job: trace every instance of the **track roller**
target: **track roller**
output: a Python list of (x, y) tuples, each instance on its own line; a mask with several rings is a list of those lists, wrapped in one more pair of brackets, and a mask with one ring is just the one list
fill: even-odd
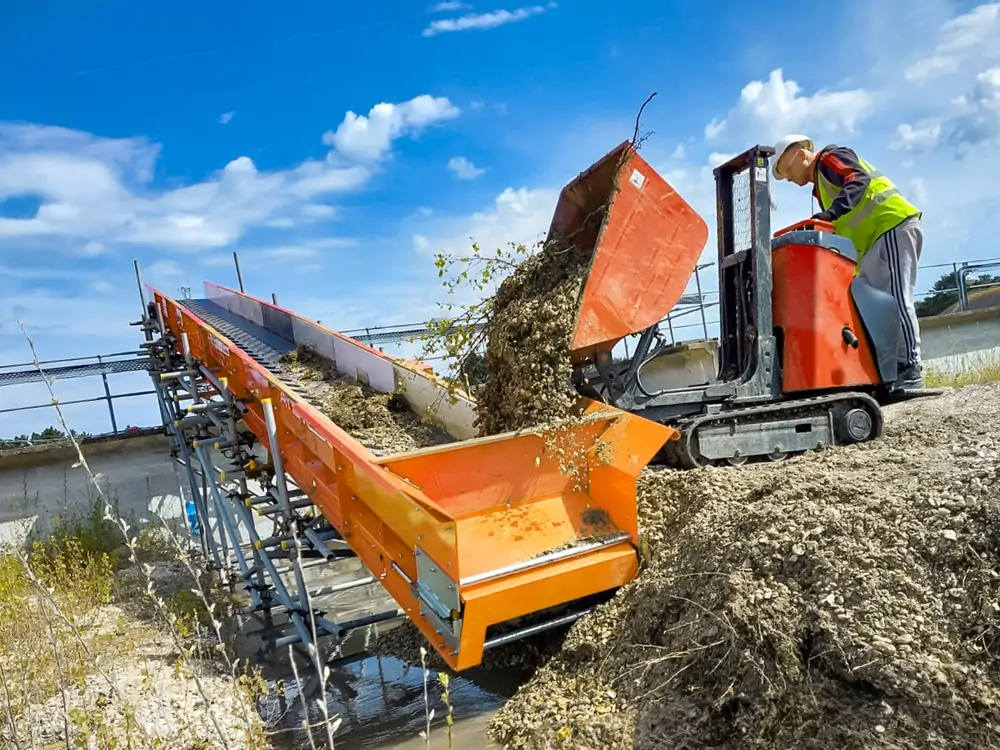
[(681, 437), (667, 445), (662, 457), (668, 465), (689, 469), (710, 466), (743, 466), (749, 461), (778, 461), (812, 450), (820, 450), (830, 446), (863, 442), (880, 437), (883, 426), (882, 412), (878, 404), (871, 396), (861, 393), (847, 393), (801, 400), (780, 402), (761, 406), (729, 410), (690, 418), (675, 426), (681, 433)]

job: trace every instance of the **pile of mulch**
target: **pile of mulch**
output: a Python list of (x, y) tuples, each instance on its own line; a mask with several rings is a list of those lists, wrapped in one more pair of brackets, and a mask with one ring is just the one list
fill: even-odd
[(281, 363), (287, 377), (298, 385), (300, 394), (329, 419), (376, 454), (385, 455), (454, 442), (454, 438), (442, 429), (422, 420), (396, 395), (382, 393), (346, 377), (337, 372), (333, 363), (313, 350), (305, 347), (299, 347), (283, 357)]
[(809, 454), (782, 463), (685, 471), (649, 470), (640, 478), (640, 524), (655, 554), (649, 566), (608, 604), (572, 627), (562, 648), (491, 721), (490, 733), (506, 748), (650, 748), (781, 748), (888, 748), (914, 750), (1000, 747), (1000, 581), (1000, 387), (971, 387), (887, 409), (887, 434), (881, 441)]

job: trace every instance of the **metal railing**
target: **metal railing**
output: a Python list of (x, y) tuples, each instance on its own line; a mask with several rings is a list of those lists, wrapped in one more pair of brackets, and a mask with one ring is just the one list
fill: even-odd
[[(100, 376), (105, 395), (60, 402), (60, 406), (106, 401), (112, 430), (92, 437), (119, 435), (134, 431), (134, 426), (120, 430), (115, 409), (117, 400), (154, 395), (153, 389), (123, 393), (111, 393), (108, 377), (116, 374), (145, 370), (147, 361), (143, 352), (121, 352), (111, 354), (50, 360), (42, 362), (0, 365), (0, 387), (44, 381), (44, 377), (62, 379)], [(717, 265), (713, 262), (696, 265), (693, 277), (695, 291), (684, 295), (660, 324), (665, 335), (669, 335), (672, 344), (715, 338), (709, 330), (717, 327), (718, 290), (704, 288), (702, 276), (704, 271)], [(1000, 269), (1000, 258), (986, 258), (960, 262), (923, 265), (918, 270), (951, 269), (957, 280), (956, 287), (939, 290), (930, 290), (914, 295), (919, 299), (936, 294), (957, 292), (960, 310), (968, 310), (971, 291), (1000, 286), (1000, 283), (969, 284), (970, 277), (988, 270)], [(344, 330), (343, 334), (370, 345), (402, 344), (425, 335), (430, 331), (427, 323), (411, 323), (391, 326), (374, 326)], [(12, 413), (53, 407), (51, 400), (0, 409), (0, 414)], [(627, 356), (631, 337), (627, 337), (622, 343)], [(0, 435), (0, 441), (12, 443), (12, 435)], [(445, 360), (445, 356), (425, 357), (429, 361)], [(694, 336), (685, 335), (694, 328)]]
[(956, 286), (941, 290), (934, 290), (914, 295), (920, 297), (953, 291), (958, 293), (960, 310), (965, 311), (969, 309), (969, 291), (973, 290), (1000, 286), (999, 282), (968, 285), (968, 278), (974, 274), (980, 274), (988, 270), (1000, 270), (1000, 258), (989, 258), (955, 263), (935, 264), (920, 266), (918, 270), (937, 268), (951, 268), (956, 278)]
[[(699, 327), (704, 340), (710, 338), (709, 328), (718, 324), (718, 317), (712, 315), (709, 311), (718, 307), (718, 290), (705, 290), (701, 272), (716, 266), (715, 262), (696, 265), (693, 277), (695, 291), (684, 295), (667, 316), (659, 322), (674, 344), (686, 340), (677, 338), (678, 332)], [(1000, 269), (1000, 258), (987, 258), (960, 262), (918, 266), (919, 271), (950, 268), (957, 278), (957, 285), (946, 289), (925, 291), (914, 295), (918, 299), (949, 292), (958, 292), (959, 310), (967, 310), (969, 305), (969, 293), (975, 290), (996, 287), (1000, 287), (1000, 283), (968, 284), (969, 277), (993, 269)], [(391, 326), (373, 326), (342, 331), (342, 333), (364, 343), (374, 344), (403, 344), (412, 338), (426, 335), (430, 330), (427, 323), (410, 323)], [(697, 315), (697, 320), (689, 322), (691, 315)], [(445, 357), (433, 357), (428, 360), (442, 359)]]
[[(59, 407), (78, 404), (106, 402), (110, 421), (111, 431), (87, 435), (92, 438), (133, 433), (137, 428), (130, 426), (120, 430), (114, 404), (122, 399), (153, 395), (155, 390), (147, 390), (119, 393), (112, 393), (108, 377), (118, 374), (145, 370), (148, 361), (144, 353), (132, 351), (90, 356), (21, 363), (0, 366), (0, 387), (73, 378), (101, 377), (104, 395), (95, 397), (59, 401)], [(44, 402), (30, 403), (0, 409), (0, 415), (55, 407), (50, 398)], [(27, 439), (17, 442), (27, 444), (58, 442), (67, 438), (54, 436), (50, 439), (37, 440)], [(8, 446), (15, 444), (14, 435), (0, 435), (0, 442)]]

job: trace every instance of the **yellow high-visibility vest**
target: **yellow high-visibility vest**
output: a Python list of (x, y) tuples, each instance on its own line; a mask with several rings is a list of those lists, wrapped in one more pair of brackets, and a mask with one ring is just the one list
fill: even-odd
[[(903, 197), (893, 183), (873, 166), (859, 156), (858, 161), (870, 180), (867, 190), (857, 206), (833, 222), (835, 233), (851, 240), (857, 249), (859, 267), (862, 258), (879, 236), (898, 225), (906, 219), (921, 214), (919, 210)], [(828, 181), (817, 168), (816, 186), (822, 210), (828, 210), (842, 190)]]

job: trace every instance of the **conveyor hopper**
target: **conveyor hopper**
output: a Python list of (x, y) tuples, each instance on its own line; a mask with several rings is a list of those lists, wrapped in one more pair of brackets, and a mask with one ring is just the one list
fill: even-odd
[[(460, 670), (480, 664), (484, 648), (511, 640), (518, 632), (488, 637), (486, 629), (620, 587), (635, 575), (638, 564), (635, 478), (674, 430), (597, 403), (581, 400), (581, 419), (558, 430), (473, 439), (474, 408), (469, 399), (447, 395), (445, 383), (419, 365), (401, 362), (285, 309), (208, 282), (203, 300), (176, 300), (153, 288), (157, 315), (176, 346), (214, 374), (247, 409), (242, 422), (267, 446), (266, 404), (272, 409), (284, 470), (307, 495), (451, 667)], [(398, 393), (414, 412), (427, 415), (456, 439), (454, 444), (378, 457), (298, 395), (296, 385), (277, 376), (279, 357), (299, 346), (308, 346), (334, 363), (338, 371), (385, 393)], [(523, 634), (573, 619), (573, 607), (522, 630)]]

